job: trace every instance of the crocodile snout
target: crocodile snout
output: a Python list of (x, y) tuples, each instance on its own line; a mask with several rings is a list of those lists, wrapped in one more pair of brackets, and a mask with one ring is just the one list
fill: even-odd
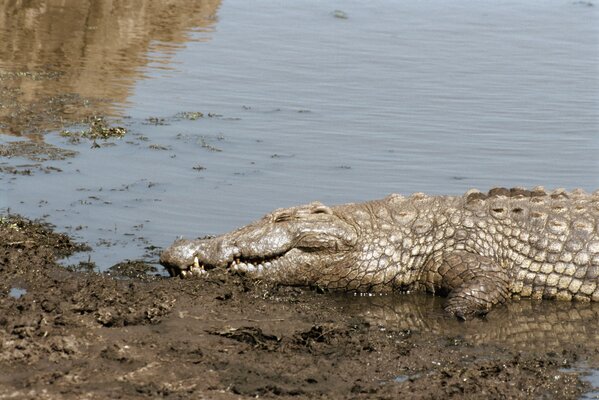
[(159, 263), (164, 266), (171, 276), (177, 276), (194, 265), (194, 259), (196, 259), (195, 255), (197, 250), (197, 247), (192, 240), (179, 239), (172, 245), (161, 253)]

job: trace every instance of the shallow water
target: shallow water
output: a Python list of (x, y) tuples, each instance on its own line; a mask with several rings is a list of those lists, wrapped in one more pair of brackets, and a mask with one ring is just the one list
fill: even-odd
[(18, 299), (27, 293), (27, 290), (22, 288), (14, 287), (12, 287), (9, 291), (8, 295), (13, 298)]
[[(549, 301), (538, 301), (526, 299), (511, 302), (496, 308), (483, 319), (476, 319), (464, 323), (448, 317), (443, 310), (445, 299), (421, 293), (382, 295), (337, 295), (339, 308), (349, 315), (360, 317), (382, 330), (392, 332), (401, 332), (405, 335), (417, 335), (421, 332), (434, 332), (444, 338), (446, 347), (493, 345), (525, 352), (535, 349), (551, 355), (559, 363), (564, 363), (564, 372), (580, 372), (582, 380), (589, 383), (590, 391), (584, 394), (580, 399), (594, 399), (599, 395), (599, 370), (597, 365), (581, 357), (574, 366), (566, 361), (569, 350), (580, 348), (595, 349), (599, 346), (599, 333), (597, 329), (597, 317), (599, 313), (599, 304)], [(394, 380), (400, 382), (407, 380), (409, 376), (399, 375)], [(592, 351), (584, 356), (592, 356)]]
[(547, 352), (561, 353), (562, 349), (582, 345), (591, 348), (599, 346), (599, 333), (596, 328), (599, 304), (549, 301), (537, 301), (526, 299), (510, 302), (506, 305), (499, 306), (482, 319), (475, 319), (465, 323), (447, 316), (443, 309), (445, 299), (421, 293), (411, 293), (368, 297), (345, 295), (338, 295), (339, 307), (351, 315), (363, 317), (373, 325), (389, 330), (410, 332), (416, 335), (418, 331), (438, 333), (461, 343), (470, 345), (489, 344), (507, 345), (511, 348), (528, 349), (542, 343)]
[(580, 398), (584, 400), (599, 399), (599, 369), (585, 369), (581, 369), (583, 370), (577, 369), (577, 371), (582, 371), (583, 373), (581, 377), (583, 381), (585, 381), (591, 385), (592, 390), (582, 395)]
[[(2, 53), (0, 64), (6, 82), (11, 71), (38, 70), (48, 65), (65, 73), (58, 79), (23, 80), (23, 102), (52, 91), (73, 91), (83, 96), (108, 98), (103, 113), (118, 118), (131, 132), (112, 147), (91, 150), (91, 141), (73, 145), (57, 134), (44, 136), (46, 142), (77, 150), (80, 156), (67, 161), (49, 162), (63, 172), (22, 177), (0, 174), (0, 209), (42, 217), (97, 247), (91, 258), (102, 270), (125, 258), (156, 258), (144, 248), (169, 244), (177, 235), (198, 236), (223, 232), (255, 219), (274, 208), (318, 200), (331, 204), (372, 199), (394, 192), (460, 193), (471, 187), (514, 186), (581, 187), (591, 191), (599, 186), (599, 14), (596, 7), (571, 1), (527, 2), (458, 2), (450, 5), (436, 1), (409, 3), (384, 2), (373, 5), (355, 1), (328, 4), (314, 1), (294, 2), (293, 6), (269, 2), (202, 2), (172, 13), (140, 0), (141, 13), (133, 13), (135, 7), (103, 5), (96, 10), (77, 2), (66, 6), (7, 10), (0, 34)], [(75, 13), (91, 17), (58, 30), (50, 21)], [(182, 111), (199, 111), (218, 115), (192, 120), (174, 117)], [(29, 160), (9, 159), (3, 164), (27, 164)], [(147, 121), (149, 117), (166, 118), (157, 125)], [(45, 45), (31, 46), (31, 37)], [(24, 47), (30, 56), (18, 56)], [(20, 127), (3, 128), (5, 134)], [(15, 139), (0, 136), (3, 143)]]

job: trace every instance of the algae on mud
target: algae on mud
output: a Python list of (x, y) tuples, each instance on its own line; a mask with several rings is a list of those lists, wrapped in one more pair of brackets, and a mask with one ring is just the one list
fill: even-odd
[(87, 129), (83, 129), (79, 131), (72, 131), (64, 128), (60, 133), (61, 136), (69, 138), (71, 142), (76, 143), (82, 138), (93, 140), (94, 142), (99, 139), (106, 140), (114, 138), (123, 138), (127, 133), (127, 128), (120, 126), (111, 126), (103, 116), (94, 116), (89, 119), (89, 126)]

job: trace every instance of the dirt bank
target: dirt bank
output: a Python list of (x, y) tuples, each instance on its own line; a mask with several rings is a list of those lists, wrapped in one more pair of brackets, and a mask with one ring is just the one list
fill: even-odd
[[(577, 398), (587, 387), (574, 372), (564, 372), (577, 363), (598, 363), (599, 348), (576, 344), (518, 347), (482, 341), (473, 337), (427, 328), (426, 317), (417, 315), (418, 309), (407, 309), (401, 323), (382, 325), (372, 316), (346, 306), (351, 303), (336, 295), (305, 289), (273, 286), (226, 272), (212, 272), (207, 279), (190, 281), (131, 273), (123, 263), (112, 270), (112, 275), (70, 271), (56, 265), (56, 259), (77, 250), (79, 246), (51, 229), (15, 216), (4, 216), (0, 221), (0, 393), (0, 398), (62, 399), (147, 398), (151, 397), (228, 399), (241, 398), (364, 398), (396, 399), (400, 395), (412, 398)], [(521, 325), (520, 333), (534, 341), (540, 327)], [(595, 309), (580, 312), (580, 318), (598, 318)], [(474, 321), (482, 327), (486, 322)]]

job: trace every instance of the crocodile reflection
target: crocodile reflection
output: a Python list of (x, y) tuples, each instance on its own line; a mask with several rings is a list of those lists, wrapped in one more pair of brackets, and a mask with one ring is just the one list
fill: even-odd
[(528, 347), (540, 348), (555, 352), (568, 346), (583, 345), (587, 348), (595, 348), (599, 351), (599, 332), (597, 328), (599, 319), (599, 303), (562, 302), (523, 300), (512, 302), (497, 308), (483, 320), (477, 319), (464, 323), (448, 317), (443, 310), (443, 298), (417, 294), (399, 295), (358, 297), (343, 295), (339, 296), (340, 306), (347, 312), (364, 319), (372, 324), (395, 330), (409, 330), (417, 332), (430, 332), (450, 337), (457, 337), (471, 344), (498, 344), (521, 349)]
[(125, 105), (135, 83), (144, 76), (142, 68), (150, 62), (158, 62), (165, 68), (169, 59), (182, 44), (191, 40), (207, 40), (215, 22), (220, 0), (187, 1), (183, 0), (158, 1), (140, 0), (122, 2), (106, 1), (52, 0), (12, 1), (0, 1), (0, 133), (25, 134), (48, 128), (48, 120), (55, 119), (56, 128), (63, 123), (77, 121), (91, 113), (119, 116), (119, 106)]

